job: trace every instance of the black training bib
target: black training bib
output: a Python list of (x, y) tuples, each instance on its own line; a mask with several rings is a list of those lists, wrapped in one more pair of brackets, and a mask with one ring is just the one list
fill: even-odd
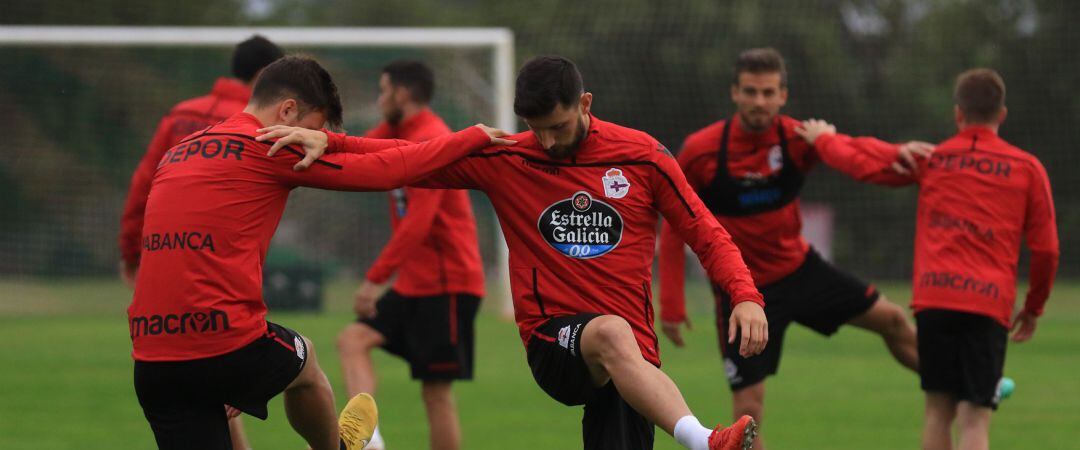
[(717, 171), (707, 190), (699, 193), (704, 203), (717, 216), (746, 216), (779, 209), (796, 200), (806, 177), (795, 165), (788, 150), (788, 143), (781, 121), (777, 126), (782, 164), (781, 169), (766, 177), (734, 179), (728, 169), (728, 145), (732, 120), (730, 119), (725, 122), (719, 146)]

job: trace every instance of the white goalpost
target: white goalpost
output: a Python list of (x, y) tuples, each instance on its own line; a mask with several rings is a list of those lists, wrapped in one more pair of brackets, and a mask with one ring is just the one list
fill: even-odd
[[(194, 48), (228, 48), (254, 34), (260, 34), (289, 50), (315, 48), (326, 50), (371, 48), (391, 52), (397, 49), (448, 50), (463, 49), (482, 54), (490, 66), (479, 69), (488, 75), (481, 77), (462, 76), (461, 90), (480, 91), (488, 104), (484, 116), (499, 128), (512, 132), (516, 131), (517, 121), (512, 109), (515, 62), (513, 33), (507, 28), (469, 28), (331, 27), (323, 28), (287, 27), (220, 27), (98, 26), (0, 26), (0, 49), (55, 49)], [(498, 272), (490, 297), (499, 299), (501, 314), (508, 315), (511, 311), (506, 247), (497, 220), (492, 226), (496, 262)], [(102, 222), (93, 218), (70, 216), (63, 219), (74, 223), (83, 220), (89, 223)], [(86, 61), (68, 63), (72, 66), (85, 65)], [(26, 75), (27, 82), (33, 82), (34, 76)], [(110, 238), (115, 230), (107, 230)], [(65, 99), (52, 99), (59, 103)]]

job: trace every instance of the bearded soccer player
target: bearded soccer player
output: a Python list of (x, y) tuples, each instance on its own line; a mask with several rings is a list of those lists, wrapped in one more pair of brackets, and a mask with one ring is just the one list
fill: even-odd
[[(353, 398), (343, 412), (339, 430), (330, 384), (317, 362), (311, 342), (293, 330), (266, 321), (266, 306), (262, 299), (262, 264), (291, 189), (301, 186), (340, 190), (388, 190), (416, 180), (472, 151), (490, 144), (500, 132), (479, 126), (423, 144), (404, 146), (402, 141), (364, 139), (357, 142), (359, 154), (344, 152), (329, 155), (308, 172), (294, 170), (311, 163), (283, 141), (271, 145), (254, 140), (258, 129), (278, 124), (314, 128), (340, 124), (342, 107), (332, 78), (316, 61), (303, 57), (285, 57), (266, 67), (254, 85), (252, 97), (244, 111), (188, 137), (165, 153), (158, 164), (146, 208), (141, 262), (128, 315), (135, 362), (134, 383), (139, 402), (161, 449), (231, 449), (224, 404), (265, 420), (268, 400), (284, 391), (286, 413), (294, 429), (316, 450), (361, 449), (372, 434), (376, 419), (374, 401), (364, 393)], [(268, 149), (288, 149), (278, 157), (268, 156)]]
[[(472, 379), (474, 348), (474, 321), (484, 289), (484, 279), (472, 206), (466, 191), (408, 187), (391, 190), (389, 198), (393, 234), (357, 290), (354, 309), (360, 320), (346, 326), (338, 338), (338, 349), (349, 394), (374, 393), (376, 380), (370, 355), (373, 348), (380, 347), (405, 359), (410, 365), (413, 378), (421, 381), (421, 390), (430, 428), (430, 448), (437, 450), (456, 450), (460, 447), (461, 435), (451, 382)], [(428, 66), (418, 61), (401, 60), (390, 63), (382, 70), (378, 103), (385, 120), (364, 137), (422, 142), (451, 133), (450, 128), (428, 107), (434, 92), (434, 74)], [(386, 447), (377, 428), (368, 450), (381, 450)], [(380, 298), (395, 273), (394, 286)]]
[[(937, 146), (930, 160), (920, 164), (920, 170), (906, 177), (881, 171), (874, 181), (887, 184), (917, 184), (920, 188), (917, 213), (912, 305), (917, 320), (921, 386), (926, 396), (923, 441), (925, 450), (981, 450), (988, 449), (990, 417), (1001, 398), (999, 393), (1010, 326), (1013, 342), (1025, 342), (1033, 336), (1051, 289), (1059, 262), (1059, 244), (1052, 194), (1045, 169), (1035, 156), (1008, 143), (997, 134), (1006, 117), (1005, 84), (999, 74), (989, 69), (974, 69), (961, 74), (956, 81), (954, 115), (959, 133)], [(1023, 308), (1014, 316), (1017, 266), (1022, 238), (1030, 249), (1030, 285)], [(832, 129), (820, 123), (807, 131), (822, 134), (822, 139), (831, 143)], [(958, 440), (956, 447), (951, 441), (954, 423)]]
[[(738, 251), (728, 235), (695, 194), (668, 150), (647, 134), (600, 120), (591, 113), (593, 94), (584, 91), (581, 76), (573, 62), (559, 56), (533, 58), (520, 69), (516, 82), (515, 111), (532, 130), (515, 136), (517, 145), (490, 147), (465, 158), (419, 183), (425, 187), (481, 190), (488, 195), (499, 218), (509, 248), (511, 285), (516, 319), (536, 383), (551, 397), (569, 406), (584, 405), (583, 438), (585, 449), (652, 449), (655, 425), (672, 435), (681, 445), (692, 450), (749, 449), (757, 426), (748, 415), (729, 427), (705, 428), (691, 412), (674, 382), (661, 370), (658, 344), (652, 324), (651, 273), (658, 213), (668, 220), (700, 257), (711, 278), (731, 293), (733, 307), (727, 336), (746, 357), (762, 352), (768, 339), (762, 299)], [(356, 144), (355, 138), (298, 129), (280, 128), (267, 135), (304, 143), (312, 156), (328, 143), (331, 150)]]
[[(881, 334), (895, 359), (913, 371), (917, 366), (916, 340), (914, 330), (900, 307), (887, 301), (873, 286), (827, 263), (802, 237), (798, 196), (807, 172), (820, 161), (856, 179), (864, 179), (881, 170), (881, 162), (894, 163), (901, 154), (910, 159), (913, 153), (929, 151), (929, 144), (885, 145), (863, 151), (846, 144), (849, 138), (844, 137), (826, 151), (799, 138), (800, 122), (779, 113), (787, 100), (786, 71), (781, 55), (772, 48), (746, 50), (736, 61), (731, 96), (738, 109), (734, 117), (714, 123), (688, 137), (678, 159), (688, 181), (712, 213), (731, 234), (765, 299), (771, 343), (759, 357), (745, 358), (732, 343), (720, 341), (736, 417), (748, 413), (760, 422), (764, 407), (765, 377), (777, 373), (785, 331), (791, 322), (797, 322), (829, 337), (846, 323)], [(683, 288), (684, 264), (682, 240), (671, 226), (664, 225), (661, 240), (661, 317), (664, 331), (678, 347), (683, 344), (679, 325), (688, 324)], [(714, 286), (718, 328), (724, 331), (734, 296), (725, 286)]]
[[(163, 154), (187, 135), (230, 117), (244, 108), (250, 96), (250, 86), (263, 68), (284, 55), (282, 50), (264, 37), (256, 35), (236, 45), (232, 57), (232, 78), (223, 77), (218, 79), (208, 95), (187, 100), (175, 105), (160, 122), (151, 142), (132, 177), (121, 220), (121, 231), (119, 243), (121, 257), (120, 268), (120, 277), (129, 287), (133, 287), (140, 256), (143, 216), (155, 169)], [(234, 448), (245, 450), (249, 448), (240, 417), (234, 417), (229, 424)]]

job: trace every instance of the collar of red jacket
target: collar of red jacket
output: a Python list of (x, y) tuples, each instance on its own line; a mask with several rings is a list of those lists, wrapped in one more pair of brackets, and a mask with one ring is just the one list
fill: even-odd
[(968, 138), (973, 137), (984, 140), (991, 139), (996, 139), (998, 135), (993, 129), (985, 125), (968, 125), (958, 133), (958, 137), (964, 137)]
[(433, 111), (428, 107), (424, 107), (414, 115), (401, 121), (399, 124), (391, 126), (394, 130), (408, 129), (425, 126), (426, 125), (437, 119), (437, 117)]
[(255, 131), (265, 126), (254, 116), (246, 112), (240, 112), (235, 114), (219, 124), (213, 126), (211, 131), (218, 132), (226, 132), (246, 135), (254, 137), (259, 134)]
[(234, 78), (221, 77), (216, 80), (211, 92), (211, 94), (218, 97), (234, 99), (244, 102), (247, 102), (251, 95), (251, 88), (239, 80)]

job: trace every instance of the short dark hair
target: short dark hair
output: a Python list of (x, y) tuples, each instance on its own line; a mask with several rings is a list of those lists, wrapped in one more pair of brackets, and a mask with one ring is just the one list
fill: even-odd
[(785, 63), (781, 54), (776, 49), (769, 47), (764, 48), (754, 48), (743, 51), (738, 57), (734, 66), (734, 71), (733, 84), (739, 85), (739, 76), (743, 73), (759, 74), (772, 73), (779, 73), (781, 76), (781, 87), (787, 86), (787, 75)]
[(514, 104), (514, 110), (517, 115), (524, 118), (532, 118), (544, 116), (552, 112), (558, 104), (568, 108), (577, 102), (584, 91), (582, 77), (576, 65), (569, 59), (559, 56), (540, 56), (527, 61), (520, 69), (517, 77)]
[(253, 88), (251, 100), (256, 106), (265, 106), (287, 98), (294, 98), (300, 103), (301, 108), (309, 108), (322, 111), (326, 114), (328, 123), (335, 128), (340, 127), (342, 120), (342, 107), (337, 88), (330, 75), (315, 59), (305, 56), (291, 55), (282, 58), (267, 66), (258, 77)]
[(261, 35), (256, 35), (236, 45), (232, 59), (232, 72), (233, 76), (245, 82), (249, 82), (255, 78), (259, 71), (285, 55), (282, 49)]
[(964, 72), (957, 77), (954, 95), (955, 103), (963, 113), (967, 121), (973, 123), (992, 123), (996, 121), (1004, 106), (1006, 90), (1004, 81), (996, 71), (986, 68), (976, 68)]
[(413, 60), (396, 60), (386, 65), (382, 70), (389, 78), (392, 85), (406, 88), (410, 93), (414, 101), (425, 104), (429, 103), (433, 97), (435, 85), (434, 74), (431, 68), (421, 61)]

